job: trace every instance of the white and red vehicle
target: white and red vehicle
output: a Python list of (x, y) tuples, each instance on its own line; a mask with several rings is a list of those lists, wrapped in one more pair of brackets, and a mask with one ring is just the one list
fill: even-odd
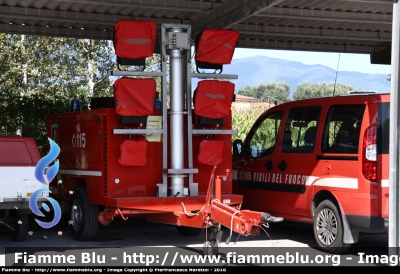
[[(44, 188), (48, 188), (48, 185), (44, 185), (35, 178), (35, 169), (38, 162), (41, 158), (38, 148), (34, 139), (27, 137), (21, 137), (17, 136), (4, 136), (0, 137), (0, 185), (1, 189), (0, 194), (0, 220), (5, 225), (12, 229), (12, 239), (16, 241), (24, 241), (28, 235), (29, 223), (29, 218), (32, 213), (29, 207), (29, 200), (32, 194), (37, 190)], [(44, 192), (41, 197), (48, 196), (48, 193)]]
[(295, 101), (278, 105), (268, 110), (258, 118), (243, 143), (239, 140), (235, 141), (233, 147), (233, 171), (234, 193), (244, 195), (243, 208), (264, 211), (281, 216), (288, 220), (312, 223), (316, 242), (320, 248), (333, 253), (345, 252), (352, 243), (358, 242), (359, 233), (383, 233), (388, 231), (388, 189), (389, 167), (389, 94), (371, 93), (329, 97)]

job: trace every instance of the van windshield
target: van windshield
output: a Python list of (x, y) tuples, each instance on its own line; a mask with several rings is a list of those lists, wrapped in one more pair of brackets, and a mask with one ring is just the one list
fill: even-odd
[(389, 120), (390, 114), (390, 104), (388, 103), (381, 103), (378, 107), (378, 122), (377, 143), (377, 153), (380, 154), (389, 154), (389, 130), (390, 124)]
[(276, 142), (276, 138), (278, 134), (280, 127), (283, 114), (283, 111), (279, 111), (277, 112), (268, 114), (263, 120), (259, 121), (253, 130), (249, 139), (249, 145), (247, 149), (247, 156), (255, 158), (262, 157), (266, 157), (270, 155), (274, 151)]

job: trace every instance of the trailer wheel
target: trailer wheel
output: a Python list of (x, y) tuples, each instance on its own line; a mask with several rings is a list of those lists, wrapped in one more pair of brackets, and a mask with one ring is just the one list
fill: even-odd
[(213, 239), (209, 241), (204, 243), (203, 248), (203, 255), (205, 255), (216, 256), (218, 253), (218, 247), (215, 246), (217, 240)]
[(22, 242), (20, 241), (25, 241), (28, 235), (29, 225), (29, 215), (27, 214), (15, 214), (12, 218), (12, 226), (14, 230), (13, 231), (11, 237), (13, 241)]
[(323, 200), (318, 206), (315, 213), (313, 225), (314, 236), (318, 246), (322, 250), (331, 253), (342, 253), (346, 251), (350, 248), (350, 244), (345, 244), (343, 241), (343, 228), (341, 216), (337, 207), (333, 201), (329, 200)]
[(203, 230), (203, 228), (199, 228), (183, 226), (176, 226), (177, 230), (181, 235), (186, 236), (196, 236), (200, 234)]
[(98, 225), (98, 220), (99, 210), (97, 205), (90, 204), (89, 201), (86, 188), (77, 188), (73, 193), (73, 194), (70, 206), (70, 215), (71, 219), (70, 228), (71, 233), (74, 239), (80, 241), (86, 241), (90, 240), (96, 236)]

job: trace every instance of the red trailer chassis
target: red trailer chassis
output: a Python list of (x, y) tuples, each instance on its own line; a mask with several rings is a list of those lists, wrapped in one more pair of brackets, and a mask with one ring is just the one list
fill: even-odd
[[(232, 227), (234, 231), (243, 235), (253, 235), (258, 234), (258, 226), (262, 224), (263, 213), (247, 211), (239, 211), (242, 203), (242, 196), (232, 194), (232, 183), (230, 171), (231, 165), (231, 135), (221, 135), (215, 136), (216, 140), (225, 141), (224, 160), (218, 167), (213, 167), (199, 164), (194, 157), (194, 165), (199, 171), (194, 177), (194, 181), (198, 183), (198, 196), (170, 197), (157, 197), (157, 184), (162, 183), (161, 142), (149, 142), (147, 164), (142, 167), (123, 167), (118, 162), (120, 144), (127, 136), (112, 134), (112, 129), (118, 128), (117, 119), (114, 108), (101, 108), (103, 109), (48, 115), (48, 128), (49, 136), (60, 146), (61, 152), (59, 156), (60, 168), (56, 180), (49, 185), (53, 197), (66, 205), (65, 201), (70, 201), (75, 190), (79, 188), (86, 188), (89, 204), (102, 205), (102, 210), (99, 214), (100, 224), (108, 225), (114, 217), (126, 218), (133, 215), (143, 215), (150, 221), (175, 225), (202, 228), (214, 221), (228, 227)], [(194, 136), (193, 141), (193, 155), (198, 153), (199, 143), (203, 140), (203, 136)], [(69, 210), (66, 206), (62, 206), (64, 213)], [(230, 125), (228, 118), (225, 125)], [(145, 136), (138, 136), (140, 140)], [(233, 225), (230, 224), (233, 217)], [(220, 174), (215, 177), (214, 173)]]

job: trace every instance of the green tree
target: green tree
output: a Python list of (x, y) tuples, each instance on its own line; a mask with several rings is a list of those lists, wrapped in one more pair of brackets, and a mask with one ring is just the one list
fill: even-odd
[(77, 48), (82, 50), (78, 50), (79, 56), (85, 61), (82, 65), (83, 71), (79, 74), (82, 74), (86, 83), (88, 97), (97, 96), (112, 95), (112, 82), (110, 79), (110, 72), (116, 68), (114, 61), (111, 54), (114, 49), (111, 41), (103, 40), (77, 39), (73, 42), (78, 43)]
[(259, 116), (261, 112), (258, 108), (246, 109), (236, 108), (232, 108), (232, 129), (234, 129), (238, 130), (238, 133), (232, 135), (232, 141), (239, 139), (243, 141), (246, 137), (251, 128), (256, 120)]
[[(23, 35), (0, 34), (0, 114), (0, 135), (18, 134), (35, 138), (43, 156), (46, 152), (47, 144), (46, 121), (48, 114), (69, 111), (70, 99), (80, 99), (82, 110), (89, 109), (90, 97), (113, 96), (113, 83), (117, 77), (110, 77), (110, 72), (116, 69), (114, 49), (111, 41)], [(146, 71), (160, 71), (160, 55), (155, 55), (151, 58), (146, 58)], [(161, 91), (161, 78), (157, 77), (157, 90)]]
[(293, 100), (299, 100), (303, 99), (314, 98), (339, 95), (347, 94), (351, 91), (355, 91), (353, 86), (341, 83), (335, 83), (333, 82), (329, 83), (323, 82), (325, 83), (315, 83), (305, 82), (298, 85), (295, 90), (293, 96)]
[(0, 34), (0, 113), (0, 134), (5, 135), (18, 133), (35, 138), (42, 154), (46, 154), (46, 119), (48, 114), (68, 111), (70, 99), (80, 99), (82, 109), (87, 109), (90, 96), (100, 94), (105, 90), (112, 94), (110, 90), (111, 81), (109, 77), (110, 71), (114, 69), (112, 58), (113, 50), (109, 41), (80, 40), (69, 38), (43, 37), (36, 36)]
[(256, 98), (260, 102), (272, 102), (276, 101), (280, 103), (289, 101), (289, 97), (290, 89), (289, 85), (285, 82), (270, 82), (268, 83), (262, 83), (256, 86), (248, 86), (238, 89), (237, 94), (248, 96)]

